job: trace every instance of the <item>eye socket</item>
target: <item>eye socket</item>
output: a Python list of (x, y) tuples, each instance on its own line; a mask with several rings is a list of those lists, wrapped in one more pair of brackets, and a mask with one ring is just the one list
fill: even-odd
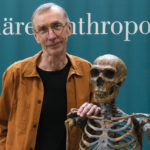
[(110, 79), (112, 79), (114, 77), (115, 73), (115, 71), (111, 70), (104, 70), (103, 74), (105, 78), (106, 77)]
[(48, 31), (48, 28), (44, 26), (40, 27), (42, 28), (39, 28), (38, 32), (40, 33), (44, 33)]
[(63, 25), (59, 23), (55, 23), (54, 25), (53, 23), (51, 28), (54, 30), (61, 30), (63, 27)]
[(96, 77), (100, 74), (99, 73), (98, 69), (93, 68), (90, 72), (92, 78), (93, 77)]

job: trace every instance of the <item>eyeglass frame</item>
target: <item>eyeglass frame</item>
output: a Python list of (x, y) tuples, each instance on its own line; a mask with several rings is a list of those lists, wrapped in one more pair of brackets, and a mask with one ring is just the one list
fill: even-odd
[[(45, 28), (47, 28), (46, 31), (42, 31), (46, 33), (43, 33), (43, 35), (41, 34), (42, 37), (44, 34), (47, 34), (48, 36), (49, 32), (49, 28), (51, 28), (52, 32), (57, 36), (61, 35), (65, 27), (68, 23), (67, 21), (64, 25), (61, 25), (62, 29), (63, 30), (59, 33), (61, 34), (56, 34), (54, 30), (57, 30), (53, 28), (55, 27), (50, 27), (52, 26), (48, 27)], [(35, 30), (33, 31), (40, 35), (40, 32), (39, 34), (40, 31), (37, 31)], [(59, 22), (58, 24), (60, 24)], [(44, 26), (43, 25), (43, 27), (44, 27)]]

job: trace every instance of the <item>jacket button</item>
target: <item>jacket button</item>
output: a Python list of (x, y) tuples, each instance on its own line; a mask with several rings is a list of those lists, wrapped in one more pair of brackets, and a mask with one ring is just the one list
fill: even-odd
[(40, 104), (41, 104), (41, 100), (37, 100), (37, 103)]
[(35, 124), (34, 123), (33, 128), (36, 128), (38, 126)]

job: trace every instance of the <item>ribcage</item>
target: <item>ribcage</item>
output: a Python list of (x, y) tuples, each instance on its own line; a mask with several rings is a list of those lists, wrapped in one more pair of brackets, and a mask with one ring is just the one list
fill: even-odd
[(120, 118), (122, 119), (115, 121), (103, 119), (102, 120), (98, 120), (88, 119), (88, 120), (83, 132), (81, 141), (79, 147), (80, 150), (132, 150), (136, 149), (137, 145), (137, 138), (134, 132), (134, 126), (131, 118), (124, 119)]

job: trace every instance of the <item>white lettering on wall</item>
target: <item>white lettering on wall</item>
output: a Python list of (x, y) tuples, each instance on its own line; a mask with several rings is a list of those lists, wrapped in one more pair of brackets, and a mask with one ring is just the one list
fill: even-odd
[[(89, 13), (85, 13), (84, 16), (80, 17), (78, 21), (77, 22), (73, 21), (71, 21), (72, 31), (72, 35), (74, 36), (78, 35), (77, 36), (81, 35), (84, 36), (97, 36), (104, 35), (108, 36), (111, 34), (112, 34), (114, 38), (116, 35), (122, 37), (123, 34), (124, 38), (125, 39), (121, 39), (126, 42), (130, 42), (132, 37), (133, 38), (138, 33), (145, 36), (149, 34), (150, 34), (150, 22), (146, 20), (139, 22), (141, 23), (136, 23), (136, 21), (120, 21), (114, 20), (116, 21), (112, 21), (106, 20), (108, 21), (103, 20), (103, 21), (99, 19), (101, 18), (96, 19), (92, 19), (95, 18), (92, 13), (88, 12)], [(26, 34), (30, 36), (31, 35), (33, 35), (32, 30), (32, 24), (31, 22), (17, 21), (13, 19), (15, 18), (9, 17), (11, 18), (4, 17), (1, 22), (1, 19), (0, 22), (0, 36), (16, 36)]]
[[(25, 32), (29, 35), (33, 35), (32, 30), (32, 22), (28, 22), (25, 26)], [(30, 28), (30, 32), (29, 30)]]
[(107, 33), (106, 32), (106, 25), (110, 25), (111, 24), (110, 21), (105, 22), (107, 21), (105, 21), (100, 22), (102, 23), (102, 33), (100, 34), (109, 34)]
[[(139, 26), (139, 30), (142, 34), (146, 35), (150, 33), (150, 22), (146, 21), (142, 21), (144, 22), (141, 22)], [(144, 32), (143, 29), (143, 24), (147, 24), (147, 32)]]
[(16, 26), (17, 26), (17, 30), (16, 35), (21, 35), (20, 29), (22, 25), (23, 27), (25, 25), (24, 22), (15, 22)]
[[(120, 34), (122, 32), (123, 28), (122, 24), (118, 21), (116, 21), (112, 23), (111, 28), (112, 33), (116, 35)], [(117, 32), (115, 32), (115, 25), (118, 25), (119, 27), (119, 31)]]
[(73, 35), (77, 34), (76, 31), (76, 23), (72, 21), (71, 20), (72, 30), (72, 34), (75, 34)]
[(84, 32), (83, 31), (83, 25), (85, 22), (84, 23), (81, 17), (79, 20), (79, 31), (80, 35), (84, 35), (86, 33)]
[[(125, 23), (125, 40), (123, 41), (131, 41), (129, 39), (129, 35), (133, 35), (137, 33), (138, 27), (136, 23), (137, 22), (132, 21), (128, 22), (129, 21), (124, 21)], [(128, 28), (132, 26), (130, 25), (133, 25), (133, 30), (134, 31), (130, 32), (130, 28)]]
[(14, 35), (13, 30), (13, 22), (12, 24), (13, 18), (9, 18), (9, 22), (7, 18), (4, 18), (4, 22), (6, 22), (2, 25), (4, 26), (3, 33), (3, 35)]
[(87, 32), (88, 35), (92, 34), (91, 31), (92, 25), (95, 25), (94, 28), (95, 26), (94, 30), (95, 28), (95, 34), (99, 34), (98, 31), (98, 22), (95, 21), (91, 22), (91, 13), (87, 13), (88, 17), (88, 34)]

